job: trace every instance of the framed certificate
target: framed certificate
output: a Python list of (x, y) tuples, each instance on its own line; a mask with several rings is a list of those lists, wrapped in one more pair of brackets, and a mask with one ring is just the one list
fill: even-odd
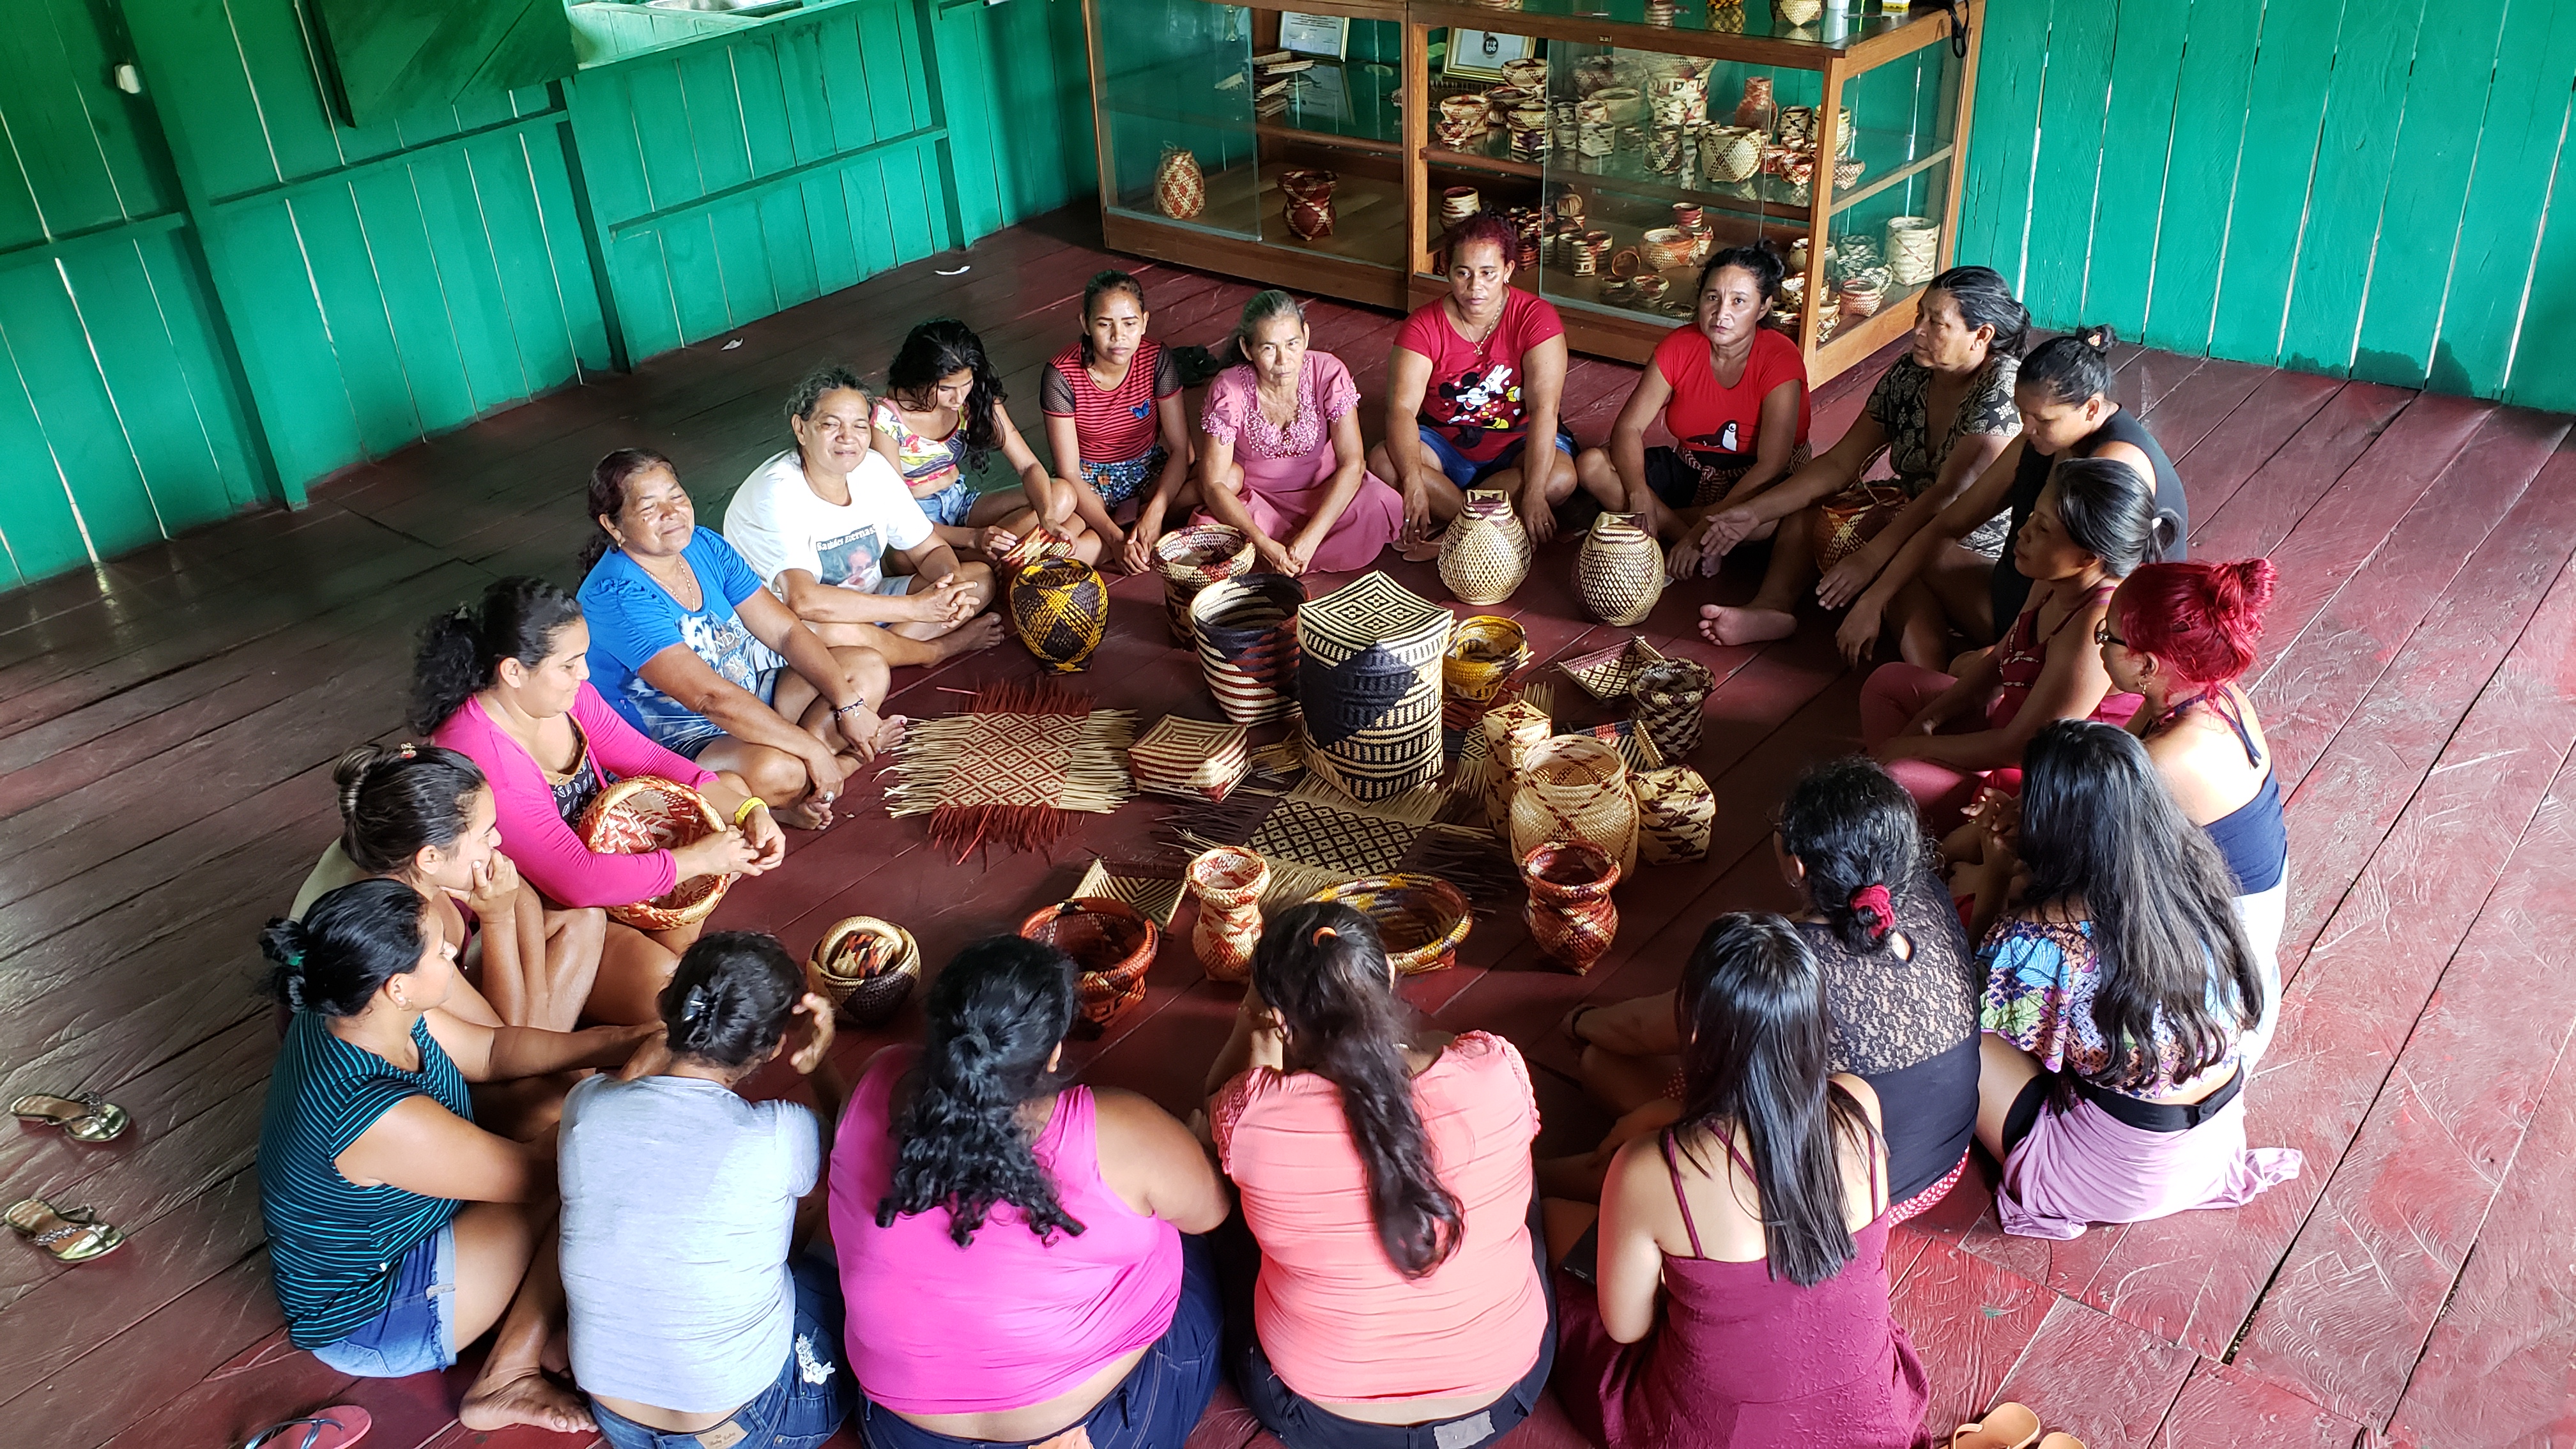
[(1442, 67), (1444, 76), (1486, 80), (1500, 80), (1504, 62), (1531, 57), (1537, 44), (1531, 37), (1489, 31), (1451, 27), (1448, 32), (1447, 48)]
[(1343, 17), (1284, 11), (1280, 14), (1279, 47), (1301, 54), (1339, 60), (1344, 58), (1350, 21)]

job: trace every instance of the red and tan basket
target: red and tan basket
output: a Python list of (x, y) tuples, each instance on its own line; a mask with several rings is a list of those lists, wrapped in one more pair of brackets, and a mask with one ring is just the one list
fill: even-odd
[[(691, 788), (657, 776), (636, 776), (616, 783), (597, 795), (583, 816), (578, 833), (588, 850), (602, 854), (644, 854), (688, 845), (727, 828), (722, 817), (704, 797)], [(717, 908), (733, 877), (707, 875), (679, 881), (671, 892), (653, 899), (609, 909), (610, 918), (644, 931), (670, 930), (702, 921)]]
[(1337, 901), (1361, 912), (1376, 926), (1392, 967), (1400, 975), (1418, 975), (1456, 965), (1456, 952), (1472, 928), (1472, 912), (1467, 898), (1454, 884), (1432, 875), (1403, 873), (1343, 882), (1314, 893), (1312, 901)]
[(1018, 935), (1056, 948), (1072, 958), (1079, 970), (1077, 1034), (1095, 1037), (1146, 998), (1145, 979), (1159, 947), (1160, 932), (1154, 922), (1126, 903), (1103, 897), (1077, 897), (1044, 907), (1023, 920)]

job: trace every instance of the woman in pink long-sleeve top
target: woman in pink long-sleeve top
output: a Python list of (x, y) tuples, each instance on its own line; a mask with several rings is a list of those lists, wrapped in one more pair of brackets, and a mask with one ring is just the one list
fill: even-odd
[[(415, 666), (413, 722), (436, 742), (472, 758), (490, 780), (504, 852), (549, 901), (568, 908), (621, 906), (667, 894), (679, 881), (709, 874), (759, 874), (783, 861), (786, 839), (764, 804), (731, 775), (713, 773), (652, 742), (623, 719), (587, 682), (588, 630), (574, 597), (543, 580), (523, 577), (499, 580), (475, 603), (437, 617), (426, 628)], [(734, 827), (681, 848), (636, 855), (592, 853), (573, 829), (594, 796), (613, 781), (645, 775), (664, 777), (699, 790)], [(650, 1019), (654, 999), (697, 932), (696, 925), (651, 934), (611, 921), (588, 1014), (619, 1021)]]

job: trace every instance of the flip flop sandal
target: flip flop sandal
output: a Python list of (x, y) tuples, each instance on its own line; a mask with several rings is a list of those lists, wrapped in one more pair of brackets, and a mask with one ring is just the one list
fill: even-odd
[[(243, 1449), (346, 1449), (364, 1438), (372, 1427), (371, 1414), (357, 1405), (340, 1405), (321, 1410), (312, 1416), (285, 1421), (259, 1431), (244, 1443)], [(285, 1437), (298, 1428), (304, 1430), (299, 1438)]]
[(2020, 1403), (2007, 1401), (1990, 1408), (1983, 1420), (1957, 1426), (1948, 1441), (1949, 1449), (2033, 1449), (2041, 1437), (2042, 1425), (2036, 1413)]
[(2061, 1431), (2054, 1431), (2045, 1435), (2039, 1442), (2037, 1449), (2086, 1449), (2084, 1442), (2072, 1435)]
[(0, 1217), (7, 1225), (67, 1265), (85, 1262), (104, 1256), (123, 1245), (127, 1236), (123, 1230), (98, 1221), (92, 1209), (85, 1206), (58, 1210), (42, 1199), (29, 1198), (10, 1205)]
[(131, 1123), (125, 1110), (88, 1091), (67, 1096), (42, 1093), (24, 1095), (11, 1104), (11, 1111), (21, 1121), (60, 1127), (68, 1136), (86, 1143), (104, 1143), (122, 1134)]

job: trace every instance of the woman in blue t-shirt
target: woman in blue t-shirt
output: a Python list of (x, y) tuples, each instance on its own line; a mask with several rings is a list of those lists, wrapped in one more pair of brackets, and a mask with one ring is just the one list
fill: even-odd
[(667, 457), (647, 449), (621, 449), (604, 456), (591, 475), (587, 508), (599, 531), (582, 554), (587, 573), (577, 597), (590, 628), (589, 671), (598, 692), (655, 742), (714, 771), (738, 774), (784, 825), (825, 829), (845, 774), (900, 739), (902, 718), (882, 719), (875, 709), (889, 694), (889, 670), (882, 656), (862, 646), (829, 647), (773, 595), (721, 534), (697, 527), (692, 504)]
[(625, 1062), (660, 1025), (567, 1031), (474, 1025), (442, 1010), (456, 986), (458, 941), (447, 937), (438, 912), (405, 882), (375, 877), (323, 894), (300, 920), (272, 919), (261, 936), (272, 991), (293, 1013), (272, 1072), (256, 1155), (274, 1284), (292, 1341), (343, 1374), (396, 1378), (450, 1367), (473, 1341), (497, 1329), (491, 1352), (458, 1411), (464, 1426), (483, 1431), (523, 1422), (559, 1432), (594, 1431), (582, 1400), (543, 1377), (540, 1356), (564, 1316), (554, 1248), (556, 1205), (551, 1128), (538, 1143), (519, 1142), (477, 1127), (467, 1084), (528, 1079)]

